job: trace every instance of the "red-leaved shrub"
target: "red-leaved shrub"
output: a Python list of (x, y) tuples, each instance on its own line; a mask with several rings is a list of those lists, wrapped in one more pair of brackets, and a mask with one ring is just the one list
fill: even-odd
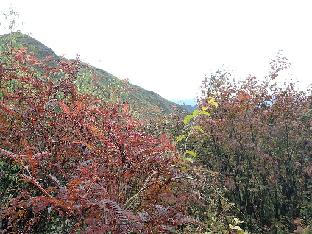
[[(3, 232), (16, 233), (42, 232), (46, 230), (56, 230), (62, 225), (62, 232), (108, 233), (127, 233), (132, 232), (155, 233), (168, 232), (183, 224), (190, 222), (186, 215), (186, 208), (192, 194), (192, 184), (187, 183), (179, 167), (179, 158), (169, 139), (165, 136), (155, 138), (138, 129), (139, 124), (129, 116), (126, 105), (106, 103), (92, 96), (79, 94), (74, 84), (79, 70), (79, 61), (63, 60), (52, 66), (48, 60), (40, 61), (23, 48), (13, 49), (8, 52), (2, 52), (0, 67), (0, 150), (1, 162), (11, 166), (17, 165), (15, 186), (8, 185), (1, 190), (0, 228)], [(1, 174), (2, 178), (9, 176)]]

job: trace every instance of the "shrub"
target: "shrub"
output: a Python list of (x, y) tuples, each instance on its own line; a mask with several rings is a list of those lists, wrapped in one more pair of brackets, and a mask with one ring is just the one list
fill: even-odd
[[(271, 63), (272, 70), (262, 83), (252, 76), (240, 82), (234, 82), (231, 78), (231, 74), (221, 70), (214, 74), (203, 82), (203, 98), (201, 98), (198, 112), (209, 112), (209, 114), (198, 114), (193, 122), (188, 123), (195, 115), (185, 119), (187, 124), (201, 130), (193, 133), (187, 143), (197, 154), (200, 162), (204, 164), (208, 171), (214, 172), (218, 179), (219, 187), (224, 193), (225, 198), (239, 210), (232, 213), (245, 222), (241, 225), (254, 233), (288, 233), (300, 227), (311, 225), (312, 219), (312, 159), (311, 155), (312, 139), (312, 132), (311, 97), (308, 92), (298, 91), (293, 83), (286, 84), (284, 87), (278, 86), (275, 80), (281, 70), (287, 68), (288, 64), (286, 58), (279, 57)], [(211, 198), (211, 192), (207, 191), (206, 195), (208, 200)], [(223, 211), (220, 205), (218, 209)]]
[(173, 231), (179, 226), (193, 221), (187, 215), (186, 209), (194, 194), (194, 184), (189, 183), (179, 166), (180, 159), (169, 139), (164, 135), (157, 138), (139, 130), (139, 125), (128, 113), (128, 106), (106, 103), (90, 95), (79, 94), (74, 83), (80, 68), (79, 61), (56, 61), (50, 64), (49, 59), (40, 60), (22, 48), (10, 48), (1, 52), (0, 70), (0, 162), (1, 173), (0, 178), (1, 207), (0, 212), (0, 228), (2, 232), (52, 233), (71, 232), (100, 233), (124, 233), (135, 232), (156, 233)]

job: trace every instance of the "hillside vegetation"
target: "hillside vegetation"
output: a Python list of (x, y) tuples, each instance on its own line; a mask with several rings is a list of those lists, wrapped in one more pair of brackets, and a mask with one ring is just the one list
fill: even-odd
[(174, 114), (179, 107), (155, 94), (121, 80), (104, 71), (83, 63), (78, 60), (70, 60), (56, 56), (53, 51), (31, 37), (18, 33), (1, 36), (0, 62), (0, 233), (186, 233), (299, 233), (306, 234), (312, 232), (312, 91), (298, 91), (292, 82), (278, 87), (276, 80), (281, 72), (289, 67), (288, 60), (279, 54), (271, 63), (271, 69), (263, 81), (251, 76), (236, 83), (229, 72), (220, 70), (203, 81), (202, 96), (196, 109), (182, 118)]
[[(117, 102), (126, 102), (130, 104), (132, 113), (132, 115), (140, 119), (146, 119), (151, 120), (164, 115), (187, 113), (187, 110), (176, 104), (163, 98), (159, 95), (152, 91), (148, 91), (138, 86), (130, 84), (127, 80), (121, 80), (109, 73), (101, 69), (97, 68), (82, 62), (80, 72), (75, 82), (80, 92), (92, 94), (106, 101)], [(0, 41), (2, 45), (13, 43), (15, 47), (25, 47), (28, 51), (33, 53), (39, 59), (43, 59), (47, 57), (51, 58), (52, 65), (57, 65), (54, 63), (65, 59), (58, 56), (49, 48), (40, 42), (33, 38), (19, 32), (5, 35), (0, 37)]]

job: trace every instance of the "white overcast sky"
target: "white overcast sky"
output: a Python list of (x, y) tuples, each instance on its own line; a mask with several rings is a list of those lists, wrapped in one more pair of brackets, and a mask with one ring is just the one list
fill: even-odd
[(82, 60), (105, 70), (121, 78), (129, 78), (131, 82), (158, 93), (168, 99), (183, 99), (195, 97), (204, 75), (214, 71), (223, 65), (240, 74), (263, 74), (267, 71), (270, 59), (274, 57), (278, 50), (282, 49), (292, 64), (292, 72), (302, 85), (312, 84), (312, 1), (295, 0), (291, 1), (281, 0), (178, 0), (92, 0), (85, 1), (73, 0), (0, 0), (0, 11), (4, 11), (11, 6), (20, 13), (20, 17), (24, 24), (22, 31), (28, 33), (54, 50), (57, 54), (72, 58), (79, 53)]

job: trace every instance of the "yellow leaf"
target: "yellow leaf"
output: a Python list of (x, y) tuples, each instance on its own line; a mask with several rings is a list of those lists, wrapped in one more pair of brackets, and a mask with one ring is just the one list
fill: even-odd
[(203, 129), (202, 130), (201, 126), (197, 125), (192, 127), (194, 128), (192, 129), (194, 129), (202, 133), (205, 133)]
[(184, 135), (179, 135), (178, 137), (177, 135), (176, 141), (177, 143), (185, 139), (187, 137)]
[(207, 106), (203, 106), (202, 109), (203, 111), (207, 111), (208, 109), (208, 107)]
[(211, 97), (209, 97), (207, 101), (208, 101), (208, 104), (216, 108), (218, 107), (218, 103), (215, 98)]

